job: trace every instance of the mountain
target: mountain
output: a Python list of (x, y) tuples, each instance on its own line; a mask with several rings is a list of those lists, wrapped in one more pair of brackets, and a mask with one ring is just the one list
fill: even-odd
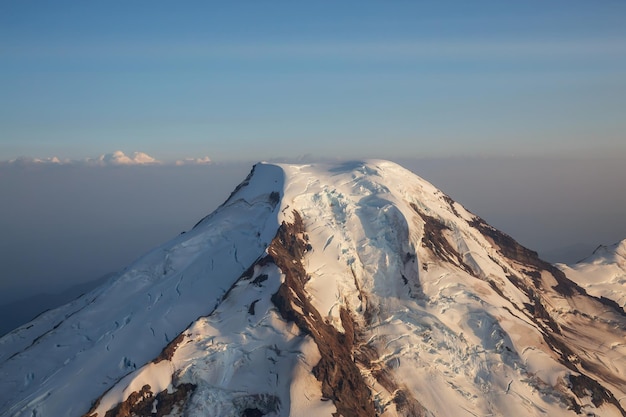
[(224, 204), (190, 230), (148, 253), (112, 280), (71, 303), (43, 315), (0, 339), (0, 414), (4, 416), (312, 416), (576, 416), (626, 416), (626, 313), (616, 302), (588, 292), (555, 267), (489, 225), (430, 184), (394, 163), (373, 160), (325, 165), (257, 164)]
[(595, 249), (592, 255), (572, 265), (558, 264), (558, 267), (562, 269), (564, 273), (584, 288), (591, 295), (616, 302), (622, 309), (626, 309), (626, 240), (621, 240), (623, 241), (607, 246), (602, 245)]

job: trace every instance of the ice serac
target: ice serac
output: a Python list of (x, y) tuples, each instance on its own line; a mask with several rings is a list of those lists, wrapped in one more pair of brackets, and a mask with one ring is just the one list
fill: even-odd
[(47, 314), (1, 339), (0, 414), (14, 416), (313, 416), (473, 416), (482, 415), (567, 416), (626, 416), (626, 314), (618, 304), (568, 279), (568, 269), (558, 269), (480, 219), (427, 182), (399, 166), (384, 160), (323, 165), (258, 164), (225, 204), (191, 230), (140, 259), (111, 282), (75, 302)]

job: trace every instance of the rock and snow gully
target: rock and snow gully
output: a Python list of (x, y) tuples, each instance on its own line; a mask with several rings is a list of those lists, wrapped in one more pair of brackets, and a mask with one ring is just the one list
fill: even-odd
[(114, 417), (131, 416), (566, 416), (626, 416), (626, 316), (622, 302), (567, 278), (587, 270), (550, 265), (458, 204), (430, 184), (401, 167), (388, 161), (375, 160), (325, 165), (258, 164), (224, 204), (190, 230), (144, 256), (105, 285), (67, 305), (47, 313), (0, 339), (0, 416), (66, 416)]

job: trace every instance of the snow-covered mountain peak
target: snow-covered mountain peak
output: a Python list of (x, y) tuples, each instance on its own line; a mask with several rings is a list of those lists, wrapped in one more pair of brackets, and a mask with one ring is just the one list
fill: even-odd
[(559, 268), (580, 285), (590, 294), (617, 303), (622, 309), (626, 309), (626, 239), (611, 245), (602, 245), (595, 249), (591, 255), (575, 264), (571, 265), (558, 264)]
[(595, 249), (592, 255), (588, 258), (582, 260), (581, 263), (592, 263), (596, 264), (603, 263), (621, 263), (622, 265), (626, 265), (626, 239), (623, 240), (612, 245), (602, 245)]
[(222, 206), (187, 232), (147, 254), (106, 285), (68, 305), (48, 313), (0, 340), (0, 413), (13, 416), (175, 416), (279, 416), (340, 415), (344, 416), (577, 415), (626, 416), (626, 315), (622, 308), (607, 299), (590, 295), (566, 275), (462, 207), (432, 185), (392, 162), (377, 160), (329, 164), (258, 164)]

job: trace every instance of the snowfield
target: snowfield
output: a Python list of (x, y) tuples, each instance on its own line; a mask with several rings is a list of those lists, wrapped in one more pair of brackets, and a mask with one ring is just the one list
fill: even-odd
[(588, 293), (598, 297), (604, 297), (614, 301), (624, 309), (626, 306), (626, 239), (613, 245), (598, 247), (590, 257), (584, 259), (577, 263), (572, 265), (558, 264), (557, 266), (561, 269), (573, 280), (586, 289)]
[[(4, 416), (123, 416), (130, 415), (239, 416), (411, 416), (626, 416), (626, 315), (624, 311), (624, 242), (606, 255), (574, 267), (560, 266), (580, 287), (558, 270), (492, 227), (422, 179), (390, 161), (372, 160), (334, 164), (259, 164), (218, 210), (202, 220), (197, 226), (144, 256), (108, 283), (68, 305), (49, 312), (0, 339), (0, 414)], [(611, 284), (598, 291), (598, 282)]]

